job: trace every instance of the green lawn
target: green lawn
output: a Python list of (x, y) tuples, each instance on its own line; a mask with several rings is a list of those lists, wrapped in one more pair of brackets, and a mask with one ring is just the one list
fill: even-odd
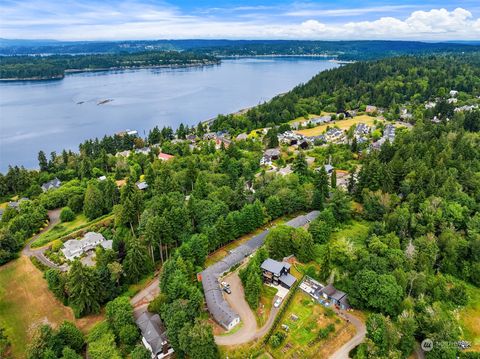
[(467, 284), (469, 299), (468, 305), (460, 311), (460, 323), (463, 330), (464, 335), (464, 339), (472, 343), (472, 350), (480, 351), (480, 289), (472, 285)]
[(53, 227), (49, 230), (41, 234), (37, 240), (32, 244), (32, 248), (36, 248), (44, 246), (53, 241), (69, 234), (76, 231), (101, 221), (109, 216), (103, 216), (93, 220), (89, 221), (83, 214), (79, 214), (72, 222), (59, 223)]
[(267, 285), (263, 285), (262, 288), (259, 308), (255, 312), (258, 327), (262, 327), (268, 319), (273, 303), (273, 299), (278, 291), (276, 288)]

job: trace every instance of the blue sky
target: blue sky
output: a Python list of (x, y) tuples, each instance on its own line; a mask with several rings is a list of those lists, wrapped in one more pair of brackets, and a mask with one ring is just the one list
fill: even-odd
[(270, 0), (264, 1), (246, 0), (242, 1), (182, 0), (171, 1), (143, 0), (104, 1), (80, 0), (0, 0), (0, 37), (7, 38), (78, 40), (101, 40), (187, 38), (274, 39), (315, 39), (320, 40), (353, 39), (450, 40), (480, 40), (480, 1), (465, 0), (455, 1), (370, 0), (358, 1), (312, 1)]

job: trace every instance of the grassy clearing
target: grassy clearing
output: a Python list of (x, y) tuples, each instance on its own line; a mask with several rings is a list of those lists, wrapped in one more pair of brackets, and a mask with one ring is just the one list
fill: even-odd
[(464, 339), (468, 341), (472, 344), (471, 351), (480, 351), (480, 289), (472, 285), (467, 284), (468, 288), (469, 300), (467, 306), (460, 311), (460, 323), (463, 330), (464, 335)]
[(273, 300), (275, 296), (278, 291), (278, 289), (263, 284), (259, 307), (255, 312), (257, 323), (257, 327), (262, 327), (266, 322), (270, 314), (271, 309), (273, 304)]
[(353, 125), (359, 123), (364, 123), (370, 126), (374, 125), (374, 121), (383, 121), (385, 120), (380, 120), (375, 117), (371, 117), (367, 115), (354, 116), (356, 117), (343, 120), (339, 120), (335, 121), (312, 128), (295, 131), (298, 133), (305, 136), (316, 136), (320, 135), (327, 130), (327, 127), (338, 127), (343, 130), (347, 130)]
[[(278, 348), (274, 348), (268, 343), (267, 350), (274, 358), (303, 358), (326, 357), (323, 354), (337, 348), (348, 340), (353, 336), (355, 331), (352, 325), (338, 318), (334, 312), (325, 308), (301, 291), (297, 291), (277, 330), (286, 334), (286, 338)], [(325, 339), (319, 339), (318, 336), (320, 330), (327, 327), (329, 325), (334, 325), (334, 331)], [(290, 329), (286, 332), (281, 326), (283, 324), (287, 325)], [(321, 356), (317, 356), (319, 352), (323, 352)], [(294, 321), (294, 316), (299, 317)]]
[(49, 290), (41, 272), (35, 267), (27, 257), (22, 257), (0, 268), (0, 324), (5, 327), (13, 347), (13, 357), (18, 358), (24, 358), (27, 344), (31, 337), (34, 328), (40, 324), (48, 323), (56, 327), (65, 320), (74, 321), (85, 332), (92, 327), (94, 323), (103, 319), (103, 315), (89, 316), (75, 321), (73, 311), (57, 300)]
[(332, 234), (331, 240), (335, 240), (343, 238), (347, 239), (351, 241), (356, 245), (363, 245), (368, 235), (369, 227), (368, 222), (364, 221), (352, 220), (350, 223), (344, 226), (337, 231)]

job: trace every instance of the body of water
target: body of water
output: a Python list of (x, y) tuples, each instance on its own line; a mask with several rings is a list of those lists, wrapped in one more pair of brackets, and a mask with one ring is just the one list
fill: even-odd
[[(137, 130), (142, 137), (154, 126), (171, 126), (175, 128), (181, 123), (192, 125), (221, 113), (225, 114), (266, 101), (277, 94), (288, 91), (296, 85), (307, 81), (318, 72), (339, 66), (323, 59), (309, 58), (244, 58), (235, 60), (223, 60), (221, 65), (197, 68), (171, 69), (147, 69), (117, 72), (106, 72), (84, 73), (68, 75), (62, 80), (49, 81), (0, 83), (0, 171), (5, 172), (9, 164), (37, 168), (37, 152), (42, 149), (49, 155), (52, 150), (60, 153), (63, 148), (78, 151), (78, 145), (87, 139), (109, 135), (127, 129)], [(105, 100), (112, 101), (101, 104)]]

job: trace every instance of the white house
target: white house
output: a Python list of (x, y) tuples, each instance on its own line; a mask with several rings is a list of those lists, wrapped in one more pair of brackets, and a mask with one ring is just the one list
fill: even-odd
[(67, 260), (72, 260), (93, 249), (100, 245), (106, 249), (111, 249), (113, 241), (105, 239), (102, 234), (94, 232), (87, 232), (83, 238), (79, 240), (71, 239), (65, 242), (63, 247), (61, 250), (65, 256)]

